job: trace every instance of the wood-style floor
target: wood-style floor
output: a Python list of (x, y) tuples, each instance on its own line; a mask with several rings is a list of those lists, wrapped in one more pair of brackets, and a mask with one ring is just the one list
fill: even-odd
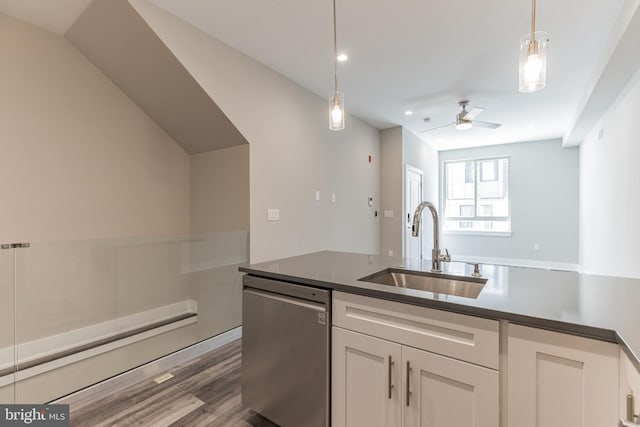
[(243, 407), (240, 396), (241, 352), (240, 339), (176, 367), (169, 371), (174, 377), (158, 385), (151, 379), (139, 383), (122, 391), (75, 410), (72, 403), (70, 410), (71, 425), (80, 427), (123, 426), (151, 426), (155, 427), (172, 426), (199, 427), (278, 427), (249, 409)]

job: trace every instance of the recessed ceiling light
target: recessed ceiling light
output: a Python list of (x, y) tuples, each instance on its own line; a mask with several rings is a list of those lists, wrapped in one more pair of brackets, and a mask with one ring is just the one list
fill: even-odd
[(348, 55), (345, 53), (341, 53), (337, 55), (337, 60), (340, 62), (344, 62), (348, 60)]
[(413, 113), (414, 112), (410, 110), (406, 110), (404, 114), (407, 116), (411, 116)]

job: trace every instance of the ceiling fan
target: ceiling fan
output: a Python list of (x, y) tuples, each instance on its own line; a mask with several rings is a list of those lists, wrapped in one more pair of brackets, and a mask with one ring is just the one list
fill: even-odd
[(465, 100), (458, 102), (458, 104), (461, 110), (456, 116), (456, 120), (454, 122), (444, 125), (420, 131), (422, 133), (454, 125), (457, 130), (466, 130), (471, 128), (474, 126), (495, 129), (501, 126), (501, 124), (474, 120), (478, 115), (484, 111), (484, 108), (473, 107), (470, 111), (466, 110), (470, 102), (471, 101)]

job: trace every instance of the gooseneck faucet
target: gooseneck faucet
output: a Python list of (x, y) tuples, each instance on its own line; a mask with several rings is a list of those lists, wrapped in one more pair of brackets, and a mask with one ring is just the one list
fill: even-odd
[(442, 272), (441, 265), (441, 261), (449, 262), (451, 259), (447, 249), (445, 249), (447, 255), (442, 255), (439, 246), (439, 221), (437, 212), (435, 207), (431, 202), (423, 201), (418, 206), (415, 211), (413, 218), (412, 231), (412, 237), (418, 237), (421, 223), (422, 213), (426, 206), (430, 211), (433, 219), (433, 239), (434, 243), (432, 251), (432, 272)]

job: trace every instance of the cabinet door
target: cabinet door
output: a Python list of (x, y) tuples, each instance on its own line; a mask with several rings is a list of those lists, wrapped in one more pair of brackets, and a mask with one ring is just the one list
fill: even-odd
[[(403, 346), (402, 351), (403, 360), (402, 367), (404, 383), (402, 396), (403, 416), (403, 426), (408, 427), (470, 427), (495, 427), (499, 425), (499, 372), (494, 370), (409, 347)], [(407, 402), (407, 390), (410, 396)]]
[(401, 388), (400, 383), (401, 345), (340, 328), (332, 327), (332, 427), (399, 427), (401, 422), (400, 399)]
[(620, 353), (620, 403), (619, 418), (626, 421), (640, 422), (640, 407), (640, 372), (621, 348)]
[(522, 427), (556, 426), (569, 427), (597, 427), (618, 426), (618, 345), (559, 333), (509, 324), (508, 349), (508, 425)]

